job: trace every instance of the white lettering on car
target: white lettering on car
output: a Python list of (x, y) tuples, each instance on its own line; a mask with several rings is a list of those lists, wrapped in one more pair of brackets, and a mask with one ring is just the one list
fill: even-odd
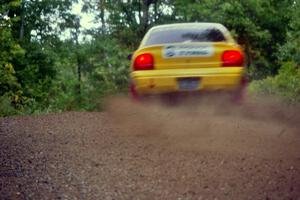
[(170, 46), (165, 46), (163, 50), (163, 57), (165, 58), (184, 57), (208, 57), (213, 55), (213, 49), (212, 45), (198, 45), (193, 46), (185, 45), (181, 46), (169, 45)]

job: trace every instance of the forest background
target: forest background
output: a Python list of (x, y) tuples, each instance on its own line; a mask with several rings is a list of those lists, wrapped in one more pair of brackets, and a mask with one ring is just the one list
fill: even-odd
[[(231, 32), (240, 45), (244, 48), (247, 58), (247, 75), (250, 81), (249, 92), (253, 94), (275, 95), (291, 103), (300, 102), (300, 0), (172, 0), (26, 0), (0, 0), (0, 116), (54, 112), (69, 110), (92, 110), (101, 109), (103, 99), (108, 95), (127, 92), (129, 75), (129, 62), (126, 56), (134, 51), (147, 30), (154, 25), (184, 22), (218, 22), (224, 24)], [(80, 4), (83, 15), (93, 16), (94, 26), (90, 28), (85, 28), (79, 15), (73, 12), (74, 5)]]

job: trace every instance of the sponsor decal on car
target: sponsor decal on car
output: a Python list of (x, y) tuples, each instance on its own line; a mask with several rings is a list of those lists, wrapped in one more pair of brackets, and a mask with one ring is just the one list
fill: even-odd
[(166, 58), (186, 57), (208, 57), (213, 55), (213, 49), (212, 45), (206, 45), (196, 46), (186, 45), (182, 46), (168, 45), (170, 46), (165, 46), (163, 50), (163, 57)]

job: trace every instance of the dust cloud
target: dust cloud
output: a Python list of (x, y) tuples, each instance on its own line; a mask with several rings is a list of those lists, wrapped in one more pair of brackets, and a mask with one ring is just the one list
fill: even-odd
[(271, 157), (300, 158), (300, 109), (299, 105), (288, 105), (281, 101), (266, 97), (262, 98), (249, 98), (241, 104), (237, 104), (229, 101), (227, 97), (222, 95), (208, 95), (195, 98), (191, 98), (183, 99), (174, 103), (167, 103), (158, 99), (151, 100), (144, 102), (134, 102), (128, 97), (112, 97), (107, 100), (106, 110), (112, 117), (114, 126), (119, 134), (130, 137), (136, 137), (150, 143), (183, 150), (216, 152), (237, 153), (266, 157)]

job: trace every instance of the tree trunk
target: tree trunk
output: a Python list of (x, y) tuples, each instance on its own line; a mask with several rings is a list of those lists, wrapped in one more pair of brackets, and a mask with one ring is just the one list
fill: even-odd
[(79, 27), (80, 29), (80, 19), (78, 18), (76, 18), (75, 31), (75, 35), (76, 49), (77, 47), (76, 52), (77, 68), (77, 77), (78, 81), (77, 90), (78, 98), (78, 102), (81, 103), (81, 62), (79, 52), (79, 39), (78, 39), (80, 32)]
[(21, 41), (24, 37), (24, 30), (25, 16), (24, 18), (25, 12), (24, 14), (25, 10), (24, 11), (25, 7), (25, 4), (24, 6), (25, 2), (23, 0), (21, 3), (21, 14), (20, 27), (19, 38)]
[(100, 16), (102, 27), (102, 34), (105, 34), (106, 30), (104, 29), (106, 29), (105, 22), (105, 0), (101, 0), (100, 3), (100, 13), (101, 11)]
[(143, 0), (142, 3), (142, 13), (143, 11), (142, 22), (143, 32), (145, 33), (147, 30), (149, 23), (149, 8), (150, 6), (153, 2), (153, 0)]
[(139, 23), (142, 24), (142, 15), (141, 4), (141, 0), (138, 0), (139, 9), (138, 12), (139, 19)]
[(81, 63), (78, 53), (77, 55), (77, 72), (78, 78), (77, 76), (78, 80), (78, 89), (77, 87), (78, 92), (77, 90), (79, 97), (79, 103), (81, 100)]
[(156, 17), (158, 16), (157, 9), (157, 4), (158, 4), (157, 0), (155, 0), (154, 3), (154, 22), (156, 22), (158, 18)]
[(252, 62), (250, 48), (250, 44), (249, 39), (247, 35), (245, 35), (245, 45), (246, 61), (246, 66), (249, 68), (251, 66)]

